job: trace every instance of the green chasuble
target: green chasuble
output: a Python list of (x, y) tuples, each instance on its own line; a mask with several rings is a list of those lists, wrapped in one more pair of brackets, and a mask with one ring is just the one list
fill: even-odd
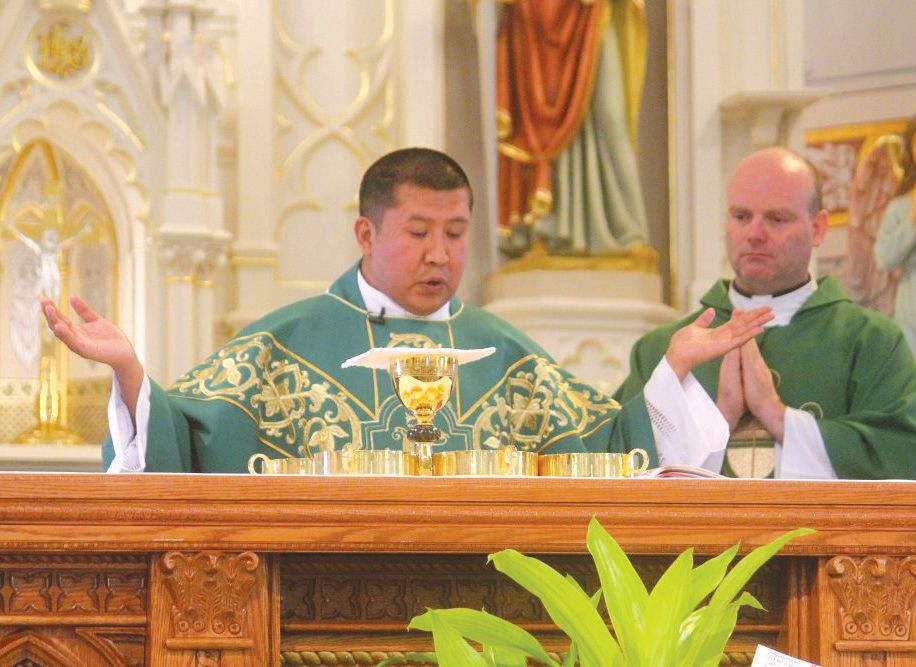
[[(809, 411), (815, 417), (836, 475), (846, 479), (916, 478), (916, 365), (900, 329), (886, 317), (853, 304), (832, 277), (821, 279), (817, 288), (786, 326), (769, 327), (756, 339), (762, 355), (772, 372), (779, 397), (789, 407)], [(663, 354), (673, 333), (694, 320), (702, 311), (698, 311), (683, 319), (650, 332), (636, 343), (631, 355), (631, 374), (614, 396), (622, 401), (637, 397)], [(717, 326), (729, 320), (732, 310), (727, 281), (720, 281), (700, 300), (704, 307), (713, 306), (717, 314), (711, 326)], [(721, 358), (694, 368), (692, 373), (712, 398), (716, 397)], [(732, 474), (727, 451), (723, 474)]]
[[(146, 471), (246, 472), (249, 457), (259, 451), (272, 458), (307, 456), (314, 452), (339, 449), (352, 443), (362, 449), (402, 449), (409, 415), (395, 396), (388, 372), (356, 367), (341, 369), (342, 362), (371, 348), (393, 346), (471, 348), (496, 347), (494, 355), (458, 368), (458, 379), (447, 406), (436, 415), (436, 424), (446, 436), (443, 449), (489, 449), (511, 444), (525, 450), (550, 453), (624, 448), (624, 439), (644, 447), (653, 440), (644, 404), (631, 415), (627, 407), (621, 412), (617, 402), (570, 375), (534, 342), (495, 315), (452, 299), (449, 318), (439, 321), (408, 317), (371, 317), (366, 311), (357, 284), (356, 265), (333, 284), (328, 293), (285, 306), (243, 329), (235, 339), (175, 382), (167, 391), (152, 383)], [(103, 451), (106, 468), (115, 456), (109, 440)]]

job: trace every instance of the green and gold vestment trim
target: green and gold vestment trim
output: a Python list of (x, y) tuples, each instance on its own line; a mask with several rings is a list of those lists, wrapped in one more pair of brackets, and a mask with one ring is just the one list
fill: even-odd
[[(236, 339), (199, 366), (178, 379), (168, 390), (172, 397), (198, 401), (226, 401), (239, 409), (256, 424), (263, 443), (271, 448), (294, 456), (338, 449), (346, 445), (368, 449), (401, 448), (408, 417), (387, 383), (373, 377), (365, 389), (376, 396), (361, 398), (356, 390), (348, 390), (340, 381), (287, 348), (269, 332), (259, 331)], [(458, 396), (437, 416), (437, 423), (447, 435), (447, 449), (495, 448), (511, 444), (527, 451), (540, 451), (571, 436), (581, 439), (601, 430), (619, 409), (617, 402), (574, 378), (549, 359), (537, 354), (528, 354), (510, 365), (495, 383), (478, 391), (480, 373), (468, 366), (459, 384), (466, 398), (474, 396), (472, 407), (461, 414)], [(392, 334), (390, 344), (430, 347), (430, 341), (423, 335)]]

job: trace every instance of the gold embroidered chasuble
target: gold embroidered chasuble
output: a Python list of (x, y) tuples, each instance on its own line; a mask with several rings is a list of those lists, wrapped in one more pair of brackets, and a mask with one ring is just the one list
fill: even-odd
[[(446, 435), (443, 449), (489, 449), (511, 444), (522, 449), (544, 453), (614, 449), (622, 452), (625, 439), (653, 437), (645, 411), (619, 415), (618, 403), (561, 369), (538, 345), (498, 317), (453, 298), (450, 318), (440, 321), (408, 317), (376, 317), (366, 311), (358, 290), (355, 265), (332, 285), (328, 293), (285, 306), (243, 329), (237, 337), (165, 390), (153, 382), (146, 469), (152, 471), (245, 472), (250, 455), (260, 451), (272, 458), (307, 456), (317, 451), (335, 450), (351, 444), (362, 449), (402, 449), (409, 416), (395, 396), (388, 372), (361, 368), (340, 369), (343, 361), (374, 347), (399, 346), (476, 348), (496, 346), (494, 355), (459, 368), (457, 382), (448, 405), (436, 415), (436, 424)], [(109, 441), (103, 449), (106, 467), (114, 455)]]

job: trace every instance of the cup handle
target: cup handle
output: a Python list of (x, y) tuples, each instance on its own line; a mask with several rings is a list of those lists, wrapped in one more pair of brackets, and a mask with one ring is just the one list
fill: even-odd
[(504, 475), (515, 473), (518, 463), (519, 453), (516, 447), (510, 444), (504, 447), (500, 450), (499, 460), (500, 464), (500, 473)]
[[(269, 462), (269, 458), (263, 453), (255, 453), (248, 459), (247, 467), (250, 474), (262, 474), (264, 473)], [(262, 460), (261, 469), (259, 472), (256, 464), (258, 460)]]
[[(649, 462), (649, 458), (647, 453), (644, 449), (636, 448), (627, 453), (626, 472), (628, 477), (640, 474), (647, 469)], [(637, 458), (641, 459), (641, 463), (637, 465), (634, 463)]]
[(355, 474), (357, 472), (357, 450), (351, 447), (346, 447), (341, 450), (341, 457), (343, 472), (346, 474)]

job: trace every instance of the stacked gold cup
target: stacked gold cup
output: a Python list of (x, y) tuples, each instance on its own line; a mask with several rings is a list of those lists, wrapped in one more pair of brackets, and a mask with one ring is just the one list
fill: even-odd
[(352, 474), (374, 475), (511, 476), (549, 476), (627, 478), (638, 476), (648, 466), (648, 455), (643, 449), (636, 449), (625, 454), (609, 453), (573, 453), (538, 456), (535, 452), (522, 451), (511, 445), (491, 450), (433, 451), (444, 443), (443, 433), (433, 422), (435, 416), (448, 402), (457, 377), (458, 357), (453, 354), (424, 349), (391, 357), (388, 368), (396, 396), (414, 418), (414, 423), (407, 428), (403, 451), (389, 450), (357, 450), (346, 447), (339, 451), (315, 453), (311, 458), (271, 459), (260, 453), (253, 455), (247, 464), (251, 473), (329, 475)]

